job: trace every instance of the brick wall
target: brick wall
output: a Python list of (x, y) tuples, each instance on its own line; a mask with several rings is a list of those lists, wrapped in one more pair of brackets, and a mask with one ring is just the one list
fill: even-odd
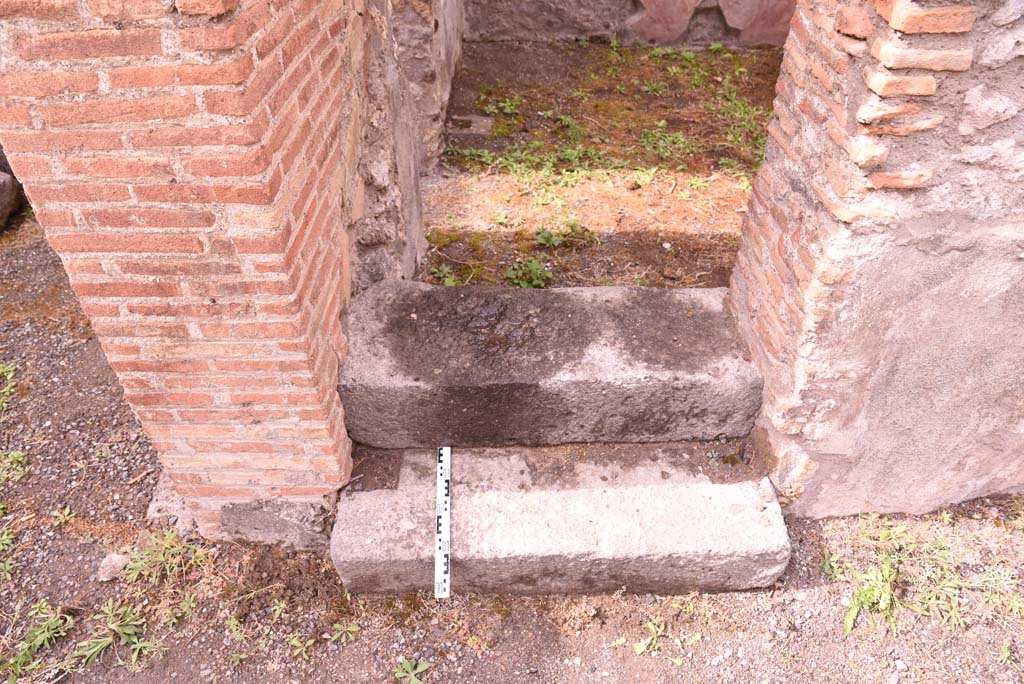
[[(0, 141), (72, 283), (133, 408), (152, 439), (176, 488), (195, 509), (202, 534), (310, 543), (308, 522), (319, 525), (334, 493), (349, 477), (350, 455), (335, 381), (346, 350), (339, 322), (362, 251), (349, 244), (352, 224), (373, 230), (382, 213), (401, 226), (418, 198), (406, 179), (415, 164), (390, 147), (369, 161), (359, 155), (367, 140), (400, 119), (397, 100), (368, 90), (369, 75), (395, 65), (386, 3), (361, 0), (177, 0), (171, 8), (162, 0), (0, 0)], [(402, 274), (420, 249), (413, 215), (410, 237), (377, 231), (372, 249), (389, 257), (376, 259), (371, 278)]]
[(944, 503), (1024, 487), (1024, 396), (1018, 381), (1024, 371), (1024, 303), (1024, 129), (1019, 111), (1024, 105), (1024, 7), (1011, 1), (948, 6), (902, 0), (872, 0), (868, 3), (800, 0), (791, 24), (765, 160), (755, 184), (733, 282), (733, 305), (766, 381), (762, 422), (779, 460), (776, 479), (798, 513), (830, 516), (867, 510), (926, 511)]
[[(416, 182), (417, 136), (397, 59), (388, 0), (175, 0), (11, 0), (0, 0), (0, 139), (132, 405), (207, 536), (317, 544), (334, 494), (349, 476), (349, 446), (335, 384), (346, 350), (339, 319), (352, 288), (411, 272), (423, 250)], [(1024, 8), (1016, 1), (947, 6), (883, 0), (801, 0), (792, 21), (765, 162), (755, 184), (733, 282), (732, 304), (766, 382), (762, 425), (779, 460), (774, 477), (797, 512), (813, 516), (872, 510), (926, 510), (946, 502), (1024, 486), (1024, 395), (1018, 385), (1024, 374), (1024, 116)]]

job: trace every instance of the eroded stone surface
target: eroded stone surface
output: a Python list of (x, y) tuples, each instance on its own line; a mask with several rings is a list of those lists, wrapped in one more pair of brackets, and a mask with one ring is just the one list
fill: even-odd
[[(772, 485), (765, 479), (717, 485), (659, 450), (641, 446), (643, 457), (630, 462), (578, 463), (560, 478), (530, 459), (530, 449), (455, 450), (453, 457), (452, 514), (452, 587), (454, 592), (546, 593), (614, 591), (620, 589), (669, 593), (747, 589), (771, 585), (787, 567), (790, 545)], [(366, 593), (396, 593), (433, 587), (435, 466), (432, 451), (404, 452), (396, 487), (341, 494), (330, 554), (347, 588)]]
[(421, 136), (422, 153), (421, 172), (429, 170), (437, 161), (443, 148), (442, 134), (452, 82), (460, 56), (465, 25), (462, 0), (405, 0), (395, 3), (394, 31), (399, 50), (399, 59), (417, 110), (416, 115)]
[(0, 230), (8, 219), (21, 205), (21, 190), (20, 185), (13, 175), (2, 147), (0, 147)]
[[(791, 0), (612, 0), (558, 2), (551, 0), (529, 0), (525, 2), (513, 2), (509, 0), (466, 0), (468, 39), (492, 41), (568, 40), (615, 36), (625, 43), (674, 44), (704, 44), (714, 41), (745, 44), (783, 44), (795, 3)], [(719, 15), (719, 21), (696, 21), (696, 17), (709, 12)]]
[(604, 441), (637, 442), (743, 436), (749, 432), (760, 400), (760, 379), (745, 358), (732, 322), (724, 307), (725, 289), (669, 290), (629, 287), (534, 290), (495, 288), (447, 288), (406, 281), (385, 281), (353, 300), (348, 325), (350, 349), (339, 387), (346, 410), (346, 424), (354, 441), (386, 449), (447, 444), (474, 446)]
[(307, 502), (269, 499), (226, 505), (222, 510), (222, 528), (226, 537), (259, 543), (278, 544), (285, 547), (304, 550), (325, 548), (328, 540), (327, 524), (330, 517), (330, 509), (333, 504), (333, 497), (324, 497), (320, 500)]
[(1020, 111), (1020, 105), (1010, 98), (988, 88), (983, 84), (979, 84), (966, 93), (964, 101), (964, 111), (958, 127), (958, 132), (962, 135), (968, 135), (1014, 117)]
[(20, 196), (19, 187), (16, 180), (9, 174), (0, 171), (0, 229), (4, 225), (9, 217), (20, 206)]

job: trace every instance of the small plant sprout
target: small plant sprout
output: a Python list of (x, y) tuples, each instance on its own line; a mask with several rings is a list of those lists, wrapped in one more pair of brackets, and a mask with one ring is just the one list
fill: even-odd
[(63, 508), (50, 512), (53, 519), (53, 527), (61, 527), (75, 518), (76, 514), (72, 511), (70, 507), (65, 505)]
[(542, 254), (528, 259), (519, 259), (508, 269), (503, 274), (505, 278), (521, 288), (543, 288), (554, 277), (547, 269), (546, 263), (548, 259), (547, 255)]
[(619, 648), (625, 646), (627, 643), (627, 639), (624, 637), (619, 637), (608, 645), (610, 649), (611, 648)]
[(230, 615), (226, 620), (225, 624), (231, 637), (236, 641), (241, 642), (245, 641), (247, 637), (244, 627), (239, 619), (234, 615)]
[(646, 93), (656, 97), (659, 97), (667, 91), (667, 84), (661, 81), (646, 81), (641, 85), (641, 90)]
[(940, 512), (940, 521), (947, 525), (952, 525), (954, 522), (954, 516), (952, 512), (948, 510), (944, 510)]
[(511, 96), (494, 103), (486, 105), (482, 108), (483, 112), (489, 115), (498, 115), (515, 116), (520, 114), (519, 108), (522, 103), (522, 99), (517, 96)]
[(688, 180), (688, 184), (691, 189), (706, 189), (710, 187), (710, 179), (698, 176), (691, 176)]
[(332, 628), (332, 631), (328, 638), (329, 643), (344, 643), (353, 641), (362, 628), (356, 623), (347, 625), (340, 623), (335, 623)]
[(229, 661), (232, 667), (236, 667), (246, 660), (250, 657), (248, 654), (240, 653), (232, 653), (229, 657)]
[(660, 639), (665, 633), (665, 626), (663, 621), (659, 619), (653, 619), (646, 622), (644, 626), (648, 636), (633, 644), (633, 651), (637, 655), (656, 652), (660, 647)]
[(17, 562), (10, 558), (0, 560), (0, 581), (8, 582), (13, 580), (17, 569)]
[(190, 619), (195, 611), (196, 605), (196, 596), (192, 593), (186, 593), (179, 602), (177, 606), (170, 607), (163, 619), (163, 624), (173, 627), (177, 626), (180, 621)]
[(146, 631), (146, 620), (134, 606), (117, 604), (109, 599), (93, 617), (94, 624), (89, 638), (79, 643), (77, 649), (72, 657), (81, 661), (82, 666), (86, 666), (101, 658), (110, 647), (120, 645), (128, 647), (130, 661), (133, 665), (156, 647), (155, 643), (144, 639)]
[(28, 612), (28, 616), (36, 620), (23, 639), (16, 644), (11, 652), (0, 655), (0, 674), (6, 673), (8, 682), (15, 682), (23, 675), (30, 675), (45, 668), (36, 658), (37, 654), (50, 648), (70, 631), (74, 624), (74, 619), (59, 609), (53, 609), (44, 598), (32, 606)]
[(0, 451), (0, 487), (10, 482), (17, 482), (28, 474), (27, 459), (24, 453), (20, 451)]
[(272, 621), (274, 622), (278, 621), (287, 610), (287, 605), (285, 601), (281, 599), (274, 599), (272, 603), (271, 609)]
[(542, 226), (537, 229), (535, 237), (537, 243), (544, 247), (556, 248), (562, 245), (564, 238), (562, 234), (552, 231), (547, 228)]
[(645, 168), (635, 169), (633, 172), (633, 180), (638, 188), (645, 187), (653, 183), (659, 170), (655, 167), (651, 168)]
[(833, 554), (827, 549), (823, 549), (819, 561), (819, 565), (827, 577), (833, 582), (838, 581), (845, 580), (845, 577), (839, 564), (840, 556)]
[(692, 154), (700, 150), (700, 146), (680, 132), (668, 132), (666, 120), (659, 120), (653, 129), (644, 130), (641, 134), (639, 141), (642, 146), (664, 161), (676, 154)]
[(431, 269), (431, 275), (438, 280), (445, 286), (455, 286), (459, 284), (454, 273), (450, 267), (446, 264), (442, 264)]
[(3, 413), (7, 408), (15, 390), (16, 384), (14, 379), (16, 371), (16, 367), (12, 364), (0, 362), (0, 417), (2, 417)]
[(315, 643), (314, 639), (310, 639), (298, 634), (292, 634), (287, 637), (287, 642), (290, 649), (290, 654), (292, 658), (301, 659), (308, 661)]
[(581, 88), (574, 88), (570, 93), (571, 97), (578, 99), (583, 102), (589, 101), (590, 96), (585, 89)]
[(1016, 663), (1016, 659), (1010, 642), (1008, 641), (1002, 643), (996, 655), (998, 661), (1001, 665), (1008, 666), (1012, 665)]
[(151, 584), (157, 584), (164, 580), (180, 578), (191, 568), (204, 564), (208, 559), (207, 553), (198, 547), (183, 541), (173, 529), (162, 532), (158, 531), (151, 535), (150, 544), (143, 549), (133, 551), (125, 568), (125, 577), (130, 583), (142, 579), (148, 580)]
[(12, 530), (5, 526), (0, 528), (0, 554), (5, 554), (9, 552), (14, 548), (15, 540), (15, 536)]
[(395, 678), (402, 684), (422, 684), (422, 680), (418, 676), (427, 671), (432, 665), (426, 662), (420, 662), (414, 659), (402, 657), (395, 669), (394, 674)]
[(874, 624), (873, 614), (879, 614), (893, 633), (896, 629), (895, 612), (900, 603), (896, 593), (896, 584), (899, 578), (898, 568), (892, 557), (887, 554), (882, 559), (881, 565), (873, 567), (864, 573), (854, 572), (854, 579), (856, 590), (844, 619), (844, 629), (846, 636), (852, 632), (858, 616), (862, 611), (868, 613), (871, 623)]

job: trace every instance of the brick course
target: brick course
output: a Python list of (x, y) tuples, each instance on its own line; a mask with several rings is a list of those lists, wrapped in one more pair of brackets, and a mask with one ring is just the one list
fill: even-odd
[[(964, 91), (989, 78), (996, 84), (981, 108), (999, 109), (1021, 81), (1019, 64), (1016, 77), (973, 68), (975, 53), (1005, 38), (974, 31), (976, 17), (990, 16), (993, 7), (924, 4), (907, 0), (799, 0), (787, 42), (767, 148), (748, 210), (732, 284), (732, 305), (766, 383), (761, 424), (779, 461), (773, 479), (799, 514), (832, 515), (868, 510), (924, 511), (937, 505), (1021, 485), (1020, 473), (1003, 476), (1001, 468), (1013, 460), (1016, 419), (974, 385), (969, 403), (984, 423), (965, 428), (966, 418), (944, 414), (908, 420), (914, 402), (935, 403), (938, 395), (959, 389), (936, 383), (944, 368), (972, 362), (1013, 364), (1021, 357), (1012, 350), (976, 352), (955, 336), (941, 352), (928, 352), (933, 320), (952, 315), (961, 338), (1013, 319), (1005, 304), (995, 317), (973, 319), (965, 308), (951, 314), (948, 294), (929, 301), (939, 282), (961, 279), (956, 298), (967, 292), (989, 292), (976, 306), (981, 310), (998, 295), (990, 289), (994, 254), (1017, 258), (1007, 240), (1020, 226), (1000, 232), (999, 221), (1013, 222), (1010, 195), (1021, 193), (997, 169), (1024, 175), (1024, 161), (1010, 155), (1013, 139), (963, 154), (953, 123), (965, 114)], [(880, 418), (875, 403), (898, 385), (906, 394)], [(984, 126), (995, 126), (1018, 114), (1015, 107), (1000, 116), (979, 119)], [(987, 443), (994, 447), (976, 447), (977, 434), (991, 430)], [(900, 328), (905, 310), (911, 310), (912, 326)], [(960, 268), (950, 268), (953, 253), (962, 254)], [(1003, 261), (999, 269), (1020, 269)], [(992, 191), (970, 194), (983, 185)]]
[(223, 507), (267, 498), (324, 503), (348, 478), (351, 462), (336, 385), (345, 347), (339, 319), (349, 293), (349, 241), (344, 232), (363, 184), (353, 143), (361, 137), (371, 35), (382, 30), (379, 11), (358, 0), (242, 0), (177, 0), (177, 12), (193, 18), (181, 23), (158, 2), (93, 1), (79, 2), (3, 0), (0, 15), (19, 19), (0, 27), (0, 40), (15, 50), (0, 58), (0, 138), (52, 244), (64, 261), (72, 283), (133, 408), (160, 451), (167, 472), (197, 512), (202, 534), (218, 538)]

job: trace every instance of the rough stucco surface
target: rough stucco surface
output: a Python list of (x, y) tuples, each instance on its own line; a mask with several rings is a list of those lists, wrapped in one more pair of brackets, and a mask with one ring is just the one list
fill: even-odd
[[(1021, 29), (1021, 12), (1009, 20), (1011, 3), (979, 2), (976, 17), (882, 4), (863, 9), (864, 22), (840, 25), (850, 36), (868, 35), (867, 41), (844, 37), (827, 54), (819, 28), (834, 21), (835, 4), (800, 5), (787, 49), (766, 159), (757, 182), (734, 277), (733, 298), (746, 337), (766, 380), (762, 419), (780, 462), (774, 479), (798, 515), (825, 516), (870, 511), (926, 512), (946, 504), (1024, 487), (1024, 172), (1024, 120), (1016, 105), (1024, 101), (1024, 64), (1008, 36)], [(813, 127), (798, 124), (805, 112), (824, 124)], [(815, 55), (829, 54), (832, 67)], [(904, 68), (912, 61), (928, 70)], [(921, 94), (906, 98), (908, 87)]]
[[(457, 451), (452, 463), (452, 587), (455, 592), (476, 591), (511, 593), (599, 592), (620, 590), (677, 594), (690, 590), (723, 591), (769, 586), (788, 564), (790, 544), (773, 488), (767, 480), (716, 484), (657, 454), (627, 466), (613, 462), (576, 465), (571, 477), (562, 480), (539, 473), (523, 449)], [(342, 493), (331, 543), (331, 556), (347, 588), (357, 592), (396, 593), (433, 587), (435, 472), (433, 452), (409, 452), (403, 456), (396, 488)]]
[[(859, 368), (857, 381), (834, 395), (836, 410), (818, 429), (820, 437), (813, 441), (818, 469), (798, 507), (801, 512), (815, 516), (854, 513), (867, 510), (925, 512), (949, 502), (1012, 489), (1024, 484), (1024, 307), (1024, 245), (1020, 223), (998, 221), (981, 225), (943, 215), (921, 217), (926, 236), (902, 234), (884, 242), (855, 270), (842, 317), (820, 343), (846, 351), (832, 361), (839, 368)], [(935, 225), (945, 225), (944, 235), (935, 235)]]

